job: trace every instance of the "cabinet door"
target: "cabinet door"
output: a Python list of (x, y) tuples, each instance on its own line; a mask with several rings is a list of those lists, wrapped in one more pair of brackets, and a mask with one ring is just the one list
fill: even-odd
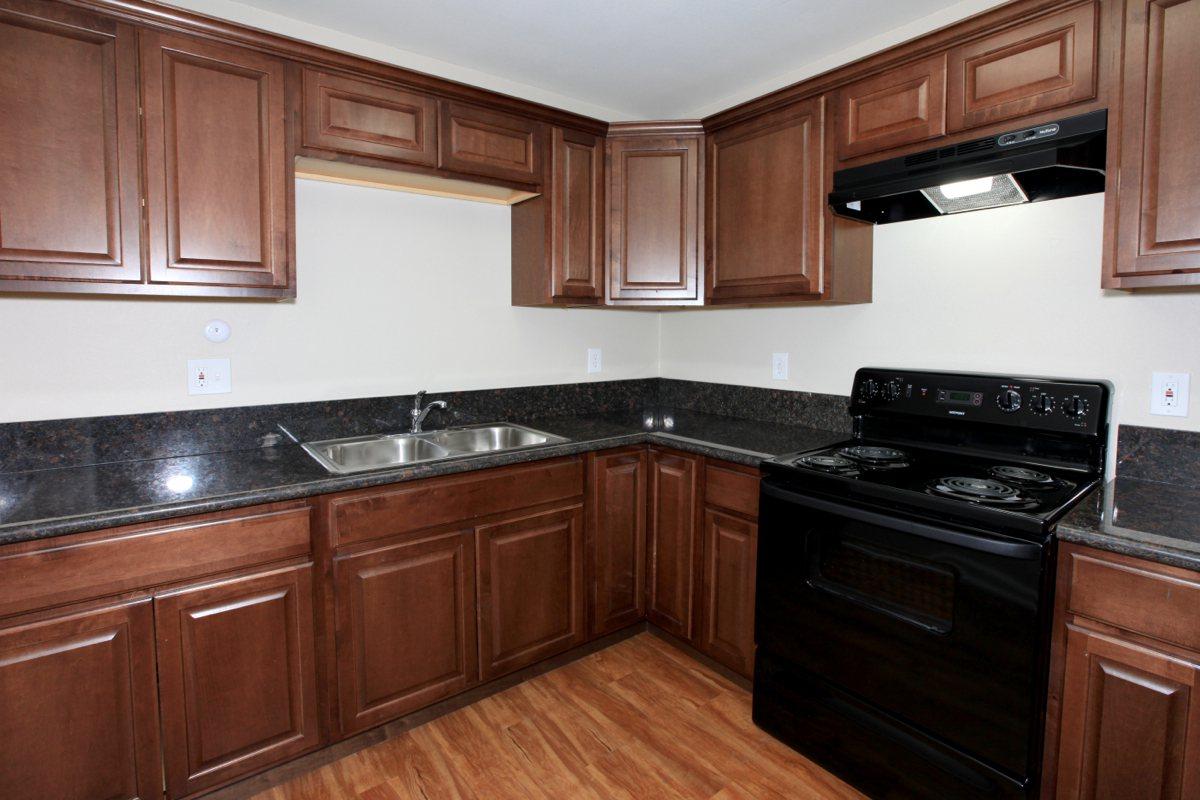
[(542, 178), (542, 157), (544, 126), (537, 121), (451, 101), (441, 101), (439, 134), (440, 166), (448, 170), (527, 183), (539, 183)]
[(1195, 695), (1200, 685), (1200, 666), (1195, 661), (1165, 654), (1114, 637), (1071, 625), (1068, 630), (1061, 736), (1059, 752), (1057, 797), (1061, 800), (1120, 798), (1124, 800), (1177, 800), (1200, 797), (1200, 699)]
[(478, 579), (480, 660), (482, 679), (488, 680), (529, 665), (583, 642), (585, 625), (583, 581), (583, 512), (579, 505), (478, 528), (476, 535), (476, 563)]
[(143, 31), (141, 45), (150, 272), (151, 282), (279, 289), (289, 285), (288, 234), (291, 172), (284, 139), (284, 62), (252, 51), (173, 35)]
[(704, 567), (703, 572), (700, 649), (722, 664), (747, 677), (753, 674), (754, 645), (753, 630), (757, 537), (756, 523), (709, 509), (705, 515)]
[(609, 139), (609, 299), (615, 303), (657, 301), (680, 302), (699, 302), (700, 211), (701, 136), (680, 137), (638, 137)]
[(6, 0), (0, 6), (0, 178), (0, 288), (18, 280), (56, 279), (65, 280), (140, 281), (141, 274), (136, 75), (136, 34), (131, 27), (56, 4)]
[(130, 800), (162, 797), (152, 612), (149, 599), (38, 621), (8, 620), (0, 630), (0, 796), (8, 800)]
[(313, 748), (318, 744), (311, 566), (303, 565), (184, 589), (155, 598), (155, 609), (167, 796), (173, 798), (189, 795), (251, 773)]
[(556, 127), (553, 132), (553, 153), (551, 199), (553, 206), (551, 270), (552, 296), (557, 299), (586, 300), (601, 300), (603, 296), (604, 216), (604, 142), (601, 138)]
[(347, 734), (366, 729), (461, 691), (478, 680), (476, 636), (473, 533), (469, 530), (442, 534), (337, 559), (335, 566), (338, 631), (337, 638), (338, 686), (342, 731)]
[(644, 595), (647, 455), (644, 447), (594, 455), (591, 462), (589, 509), (589, 561), (591, 568), (588, 582), (591, 591), (590, 634), (595, 637), (620, 629), (641, 620), (645, 611)]
[(1110, 198), (1117, 194), (1116, 242), (1109, 255), (1116, 258), (1107, 271), (1105, 285), (1114, 288), (1200, 284), (1200, 150), (1192, 144), (1200, 124), (1200, 93), (1196, 89), (1200, 71), (1200, 0), (1131, 0), (1127, 3), (1123, 85), (1115, 165), (1110, 163)]
[(943, 54), (905, 65), (859, 81), (840, 89), (837, 94), (838, 135), (837, 150), (839, 158), (843, 160), (934, 138), (945, 133), (945, 104), (946, 58)]
[(779, 111), (722, 129), (708, 138), (708, 153), (707, 298), (710, 303), (776, 299), (791, 295), (820, 294), (825, 197), (823, 192), (824, 98), (812, 98)]
[(1096, 44), (1095, 33), (1098, 5), (1090, 2), (952, 49), (948, 55), (947, 128), (952, 132), (1025, 116), (1093, 98), (1096, 93)]
[(305, 68), (303, 80), (303, 142), (305, 146), (401, 162), (435, 166), (437, 161), (437, 102), (435, 98), (363, 80)]
[(691, 640), (694, 634), (694, 600), (700, 543), (697, 528), (699, 458), (692, 456), (652, 449), (650, 453), (649, 539), (648, 543), (647, 616), (650, 622), (679, 637)]

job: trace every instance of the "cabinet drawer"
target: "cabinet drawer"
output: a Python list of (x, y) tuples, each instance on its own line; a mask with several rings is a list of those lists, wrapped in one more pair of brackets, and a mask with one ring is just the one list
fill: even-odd
[(0, 557), (0, 616), (182, 580), (246, 566), (307, 554), (310, 549), (309, 510), (305, 503), (255, 507), (221, 514), (126, 527), (14, 546)]
[(441, 105), (439, 128), (440, 167), (454, 171), (530, 183), (540, 183), (542, 175), (543, 126), (536, 121), (459, 103), (443, 101)]
[(437, 160), (437, 103), (435, 98), (367, 81), (306, 69), (304, 75), (303, 141), (306, 146), (397, 161), (434, 166)]
[(708, 464), (705, 473), (705, 505), (716, 506), (751, 517), (758, 517), (759, 477), (757, 471), (745, 472), (733, 468)]
[(1099, 558), (1072, 550), (1070, 571), (1071, 583), (1069, 606), (1070, 611), (1138, 633), (1194, 650), (1200, 650), (1200, 616), (1195, 612), (1200, 606), (1200, 574), (1121, 557)]
[(416, 482), (382, 490), (369, 490), (335, 498), (328, 505), (335, 546), (400, 534), (576, 497), (583, 493), (584, 470), (582, 459), (570, 458), (507, 469), (486, 471)]
[(837, 154), (842, 161), (883, 150), (924, 141), (943, 135), (945, 131), (946, 56), (942, 54), (896, 68), (862, 80), (840, 89), (837, 96), (838, 131)]

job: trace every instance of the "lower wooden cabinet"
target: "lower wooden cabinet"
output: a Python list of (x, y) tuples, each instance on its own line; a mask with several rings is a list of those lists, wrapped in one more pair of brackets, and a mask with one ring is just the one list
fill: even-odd
[(583, 509), (579, 504), (483, 526), (476, 530), (480, 664), (483, 680), (488, 680), (529, 665), (582, 643), (585, 637), (583, 569)]
[(153, 617), (149, 598), (33, 621), (21, 617), (0, 624), (0, 796), (8, 800), (88, 800), (110, 798), (149, 800), (161, 796)]
[(310, 566), (306, 564), (222, 580), (164, 594), (154, 599), (167, 797), (176, 798), (197, 793), (294, 756), (318, 745), (316, 679)]
[(475, 606), (475, 574), (473, 532), (470, 528), (422, 537), (337, 559), (334, 566), (337, 613), (337, 683), (342, 733), (358, 732), (456, 693), (478, 681)]
[(589, 459), (588, 554), (589, 634), (594, 637), (615, 631), (637, 622), (645, 616), (644, 581), (645, 572), (647, 452), (644, 446), (594, 454)]
[(757, 541), (757, 524), (733, 515), (707, 508), (704, 523), (702, 619), (698, 647), (720, 663), (747, 677), (753, 673), (754, 645), (754, 605)]
[(694, 617), (697, 569), (700, 544), (697, 519), (699, 496), (700, 457), (653, 448), (650, 452), (649, 491), (649, 532), (647, 566), (647, 619), (666, 631), (690, 642), (695, 632)]

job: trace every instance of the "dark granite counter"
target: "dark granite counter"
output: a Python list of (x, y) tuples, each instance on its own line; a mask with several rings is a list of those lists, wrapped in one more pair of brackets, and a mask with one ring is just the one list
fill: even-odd
[(570, 439), (567, 443), (348, 475), (330, 475), (297, 445), (289, 444), (214, 453), (110, 462), (101, 464), (0, 473), (0, 545), (84, 531), (443, 475), (647, 442), (752, 466), (769, 456), (826, 446), (847, 437), (847, 433), (689, 411), (593, 414), (528, 418), (512, 415), (505, 419)]
[(1093, 493), (1060, 522), (1058, 528), (1059, 539), (1185, 568), (1200, 570), (1200, 488), (1124, 477), (1119, 477)]

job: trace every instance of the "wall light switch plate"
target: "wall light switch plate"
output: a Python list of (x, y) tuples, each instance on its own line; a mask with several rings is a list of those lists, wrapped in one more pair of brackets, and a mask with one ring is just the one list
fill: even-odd
[(789, 354), (785, 352), (783, 353), (772, 353), (772, 378), (776, 380), (787, 380), (789, 371)]
[(1188, 413), (1189, 391), (1189, 373), (1153, 373), (1150, 414), (1185, 417)]
[(189, 395), (231, 393), (231, 374), (230, 359), (225, 358), (217, 359), (188, 359), (188, 391)]
[(587, 373), (600, 373), (602, 369), (602, 352), (600, 348), (589, 348), (587, 352)]

